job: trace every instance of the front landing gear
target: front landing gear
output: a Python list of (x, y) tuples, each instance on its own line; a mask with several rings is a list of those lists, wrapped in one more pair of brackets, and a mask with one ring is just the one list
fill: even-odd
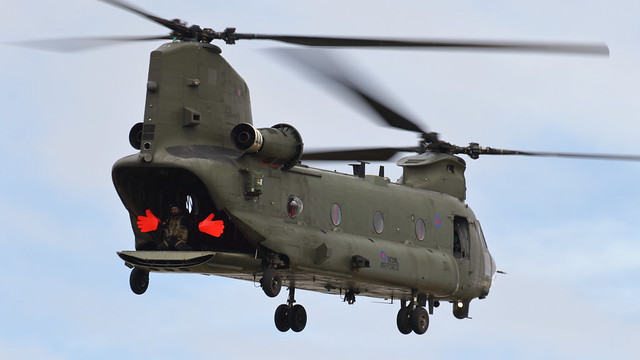
[(411, 327), (414, 332), (419, 335), (423, 334), (427, 331), (429, 323), (429, 315), (427, 311), (424, 307), (418, 306), (411, 312), (410, 319)]
[(424, 307), (423, 301), (419, 301), (419, 298), (414, 294), (413, 298), (407, 306), (406, 301), (401, 301), (401, 307), (397, 315), (397, 326), (399, 331), (403, 334), (410, 334), (412, 331), (419, 335), (423, 334), (427, 331), (429, 324), (429, 312)]
[(282, 332), (286, 332), (290, 329), (295, 332), (300, 332), (305, 328), (307, 321), (307, 316), (305, 308), (300, 304), (293, 305), (295, 302), (294, 298), (295, 292), (295, 287), (291, 286), (289, 289), (289, 297), (287, 303), (279, 305), (276, 310), (274, 316), (274, 321), (277, 329)]
[(286, 304), (282, 304), (277, 307), (274, 315), (274, 319), (275, 325), (278, 330), (282, 332), (287, 332), (291, 327), (289, 321), (289, 317), (290, 307)]
[(412, 331), (410, 320), (411, 309), (409, 307), (403, 306), (402, 306), (398, 312), (397, 317), (397, 326), (399, 331), (403, 334), (410, 334)]

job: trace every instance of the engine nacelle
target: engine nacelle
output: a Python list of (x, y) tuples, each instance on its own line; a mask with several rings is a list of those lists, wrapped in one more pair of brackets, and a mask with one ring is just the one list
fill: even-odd
[(265, 128), (257, 129), (250, 124), (246, 123), (242, 123), (235, 126), (231, 132), (231, 140), (238, 149), (246, 153), (255, 154), (264, 163), (271, 165), (280, 166), (285, 170), (289, 169), (299, 162), (303, 151), (303, 144), (302, 139), (299, 133), (293, 126), (286, 124), (277, 124), (270, 128)]

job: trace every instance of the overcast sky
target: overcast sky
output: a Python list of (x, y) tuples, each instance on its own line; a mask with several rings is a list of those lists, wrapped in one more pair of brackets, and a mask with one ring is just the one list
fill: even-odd
[[(640, 221), (638, 206), (640, 163), (513, 157), (467, 159), (468, 202), (480, 220), (498, 268), (509, 274), (497, 276), (488, 298), (471, 302), (470, 320), (455, 320), (447, 303), (436, 309), (426, 335), (401, 335), (394, 324), (399, 304), (384, 305), (362, 296), (351, 307), (336, 296), (298, 291), (295, 299), (306, 307), (310, 319), (303, 333), (279, 333), (273, 323), (273, 311), (286, 297), (269, 298), (252, 283), (207, 276), (152, 274), (149, 291), (140, 297), (131, 293), (128, 283), (129, 272), (115, 252), (134, 247), (128, 216), (111, 183), (111, 166), (117, 159), (134, 152), (127, 139), (130, 126), (142, 120), (149, 53), (163, 42), (143, 42), (63, 55), (0, 44), (0, 97), (2, 101), (2, 124), (0, 193), (3, 266), (0, 276), (0, 359), (155, 359), (200, 358), (243, 359), (251, 357), (362, 358), (587, 359), (637, 358), (637, 336), (640, 332), (640, 238), (635, 227)], [(608, 43), (612, 56), (602, 57), (448, 51), (331, 50), (368, 77), (377, 94), (449, 141), (463, 146), (474, 140), (484, 146), (527, 150), (639, 154), (640, 110), (640, 4), (636, 1), (270, 1), (200, 1), (130, 0), (135, 5), (161, 17), (181, 19), (219, 30), (232, 26), (249, 33), (469, 39), (568, 41)], [(281, 122), (293, 124), (302, 134), (306, 149), (334, 147), (414, 146), (416, 135), (382, 127), (371, 121), (372, 115), (342, 100), (341, 94), (316, 84), (262, 50), (282, 46), (271, 42), (244, 41), (232, 46), (221, 45), (224, 56), (246, 80), (251, 91), (254, 124), (265, 128)], [(90, 36), (167, 34), (163, 27), (98, 1), (67, 0), (62, 2), (1, 0), (4, 41)], [(391, 162), (385, 163), (387, 175), (395, 181), (402, 172)], [(346, 163), (310, 164), (348, 172)]]

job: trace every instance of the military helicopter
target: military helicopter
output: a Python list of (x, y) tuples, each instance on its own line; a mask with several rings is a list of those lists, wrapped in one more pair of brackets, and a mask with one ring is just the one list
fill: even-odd
[[(220, 32), (154, 16), (120, 1), (104, 0), (169, 28), (172, 33), (166, 37), (115, 39), (120, 40), (171, 40), (151, 53), (144, 119), (130, 130), (129, 141), (138, 152), (115, 162), (112, 173), (115, 188), (130, 216), (136, 249), (117, 253), (131, 270), (130, 285), (135, 294), (142, 294), (148, 289), (150, 273), (196, 273), (222, 276), (259, 283), (266, 296), (278, 297), (283, 285), (289, 290), (287, 300), (275, 310), (274, 320), (277, 330), (301, 332), (307, 323), (306, 309), (295, 301), (296, 288), (341, 296), (350, 305), (360, 296), (396, 300), (401, 304), (395, 323), (402, 334), (427, 332), (430, 315), (443, 302), (450, 302), (455, 318), (468, 318), (470, 301), (488, 296), (496, 269), (479, 222), (466, 202), (465, 161), (457, 155), (466, 154), (475, 159), (482, 155), (556, 156), (640, 160), (639, 156), (527, 152), (489, 148), (475, 143), (463, 147), (452, 145), (373, 97), (354, 82), (313, 64), (310, 68), (363, 100), (390, 126), (420, 134), (422, 140), (415, 146), (403, 148), (380, 148), (309, 153), (304, 151), (302, 136), (291, 124), (278, 124), (268, 128), (255, 128), (252, 123), (248, 85), (222, 57), (220, 48), (210, 43), (217, 39), (232, 44), (239, 40), (262, 39), (309, 46), (350, 47), (446, 47), (600, 54), (609, 53), (604, 45), (450, 42), (243, 34), (230, 27)], [(366, 161), (387, 160), (401, 152), (415, 153), (396, 162), (404, 170), (401, 180), (392, 183), (384, 174), (365, 175)], [(344, 174), (303, 165), (302, 160), (334, 160), (361, 161), (354, 165), (354, 174)]]

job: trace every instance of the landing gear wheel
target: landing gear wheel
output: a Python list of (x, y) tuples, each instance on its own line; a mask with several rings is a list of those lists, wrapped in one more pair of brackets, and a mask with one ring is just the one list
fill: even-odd
[(412, 327), (410, 321), (410, 308), (406, 307), (402, 307), (398, 312), (397, 317), (397, 325), (398, 329), (401, 333), (406, 335), (411, 333), (412, 331)]
[(289, 321), (290, 327), (294, 332), (298, 332), (302, 331), (305, 327), (307, 322), (307, 316), (305, 308), (301, 305), (297, 304), (292, 307), (289, 312)]
[(149, 283), (149, 272), (146, 270), (138, 268), (133, 268), (130, 275), (130, 285), (131, 289), (135, 294), (139, 295), (143, 294), (147, 290)]
[(283, 332), (287, 332), (291, 327), (289, 319), (290, 309), (286, 304), (282, 304), (277, 307), (275, 312), (274, 319), (276, 327), (279, 331)]
[(411, 313), (410, 318), (410, 324), (412, 329), (415, 333), (420, 335), (425, 333), (427, 331), (429, 324), (429, 316), (427, 310), (424, 308), (419, 306), (414, 309)]
[(265, 271), (261, 280), (260, 281), (263, 290), (267, 296), (272, 297), (276, 297), (279, 293), (281, 289), (282, 283), (282, 279), (279, 273), (274, 269), (270, 268)]

